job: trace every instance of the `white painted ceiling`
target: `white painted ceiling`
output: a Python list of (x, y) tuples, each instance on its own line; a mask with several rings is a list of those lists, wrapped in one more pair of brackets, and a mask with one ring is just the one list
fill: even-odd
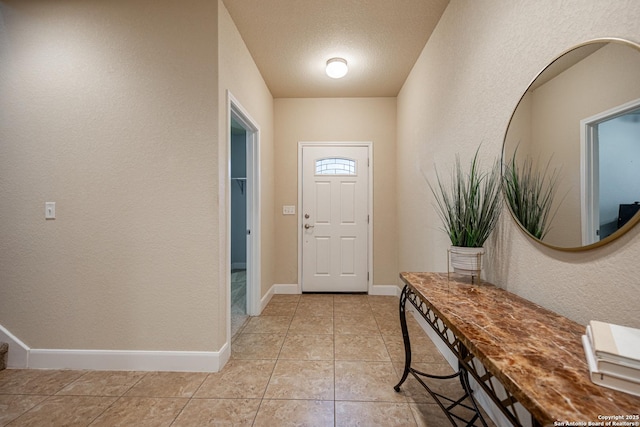
[[(353, 97), (392, 97), (396, 96), (448, 4), (448, 0), (223, 0), (254, 60), (273, 96), (277, 98)], [(342, 79), (331, 79), (324, 72), (326, 61), (333, 57), (346, 58), (350, 72)]]

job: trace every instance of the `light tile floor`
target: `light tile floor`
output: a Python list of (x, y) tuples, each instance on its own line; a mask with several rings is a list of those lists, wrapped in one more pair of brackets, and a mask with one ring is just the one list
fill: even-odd
[[(137, 372), (74, 371), (70, 370), (0, 370), (0, 425), (19, 426), (275, 426), (445, 426), (449, 423), (436, 404), (411, 376), (398, 394), (393, 389), (403, 369), (404, 352), (398, 316), (398, 298), (392, 297), (358, 295), (275, 295), (260, 317), (251, 317), (234, 338), (231, 358), (222, 371), (217, 373)], [(409, 324), (412, 341), (414, 367), (437, 374), (447, 374), (453, 371), (412, 317)], [(444, 394), (457, 397), (461, 393), (458, 380), (450, 380), (437, 386)]]

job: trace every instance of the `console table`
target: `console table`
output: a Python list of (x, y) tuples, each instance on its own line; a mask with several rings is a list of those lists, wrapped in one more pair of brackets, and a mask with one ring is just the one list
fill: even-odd
[[(603, 417), (619, 416), (618, 422), (630, 422), (635, 425), (640, 408), (640, 398), (593, 384), (590, 379), (581, 340), (585, 327), (518, 296), (486, 282), (472, 283), (470, 278), (448, 273), (401, 273), (400, 277), (405, 284), (400, 300), (400, 317), (406, 353), (406, 360), (402, 380), (394, 387), (398, 392), (409, 374), (413, 375), (436, 400), (452, 423), (456, 425), (455, 406), (462, 404), (476, 413), (466, 425), (486, 424), (478, 409), (469, 384), (469, 377), (473, 378), (514, 425), (522, 425), (522, 415), (515, 409), (518, 401), (531, 415), (533, 425), (589, 425), (589, 422), (607, 424)], [(407, 303), (412, 304), (457, 357), (459, 362), (457, 374), (448, 376), (439, 376), (419, 371), (411, 366), (411, 346), (405, 316)], [(423, 378), (445, 379), (459, 376), (465, 395), (460, 400), (444, 397), (424, 382)], [(503, 386), (504, 391), (496, 389), (496, 379)]]

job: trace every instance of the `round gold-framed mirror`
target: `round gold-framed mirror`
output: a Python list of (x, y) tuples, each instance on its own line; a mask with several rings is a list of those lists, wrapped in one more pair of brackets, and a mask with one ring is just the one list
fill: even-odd
[(600, 247), (623, 235), (640, 221), (640, 45), (623, 39), (606, 38), (588, 41), (563, 52), (535, 77), (519, 101), (509, 121), (503, 143), (502, 162), (505, 199), (513, 218), (528, 236), (546, 246), (563, 251), (579, 251)]

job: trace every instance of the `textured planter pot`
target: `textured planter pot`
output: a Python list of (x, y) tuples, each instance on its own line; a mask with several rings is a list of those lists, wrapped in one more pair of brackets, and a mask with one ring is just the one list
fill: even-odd
[(485, 251), (483, 247), (475, 248), (477, 247), (465, 247), (451, 246), (449, 250), (450, 262), (454, 272), (464, 275), (479, 277), (482, 266), (482, 256), (484, 255)]

